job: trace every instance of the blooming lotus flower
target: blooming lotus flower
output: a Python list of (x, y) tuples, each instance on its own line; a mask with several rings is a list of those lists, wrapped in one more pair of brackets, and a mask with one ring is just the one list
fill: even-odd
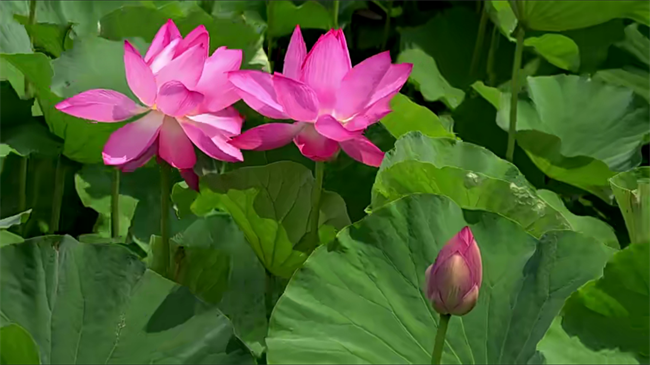
[(240, 133), (243, 120), (237, 111), (229, 106), (241, 98), (227, 79), (227, 72), (239, 69), (242, 58), (242, 51), (220, 47), (209, 57), (209, 34), (203, 26), (198, 26), (183, 39), (173, 21), (169, 20), (157, 33), (144, 57), (128, 41), (124, 41), (124, 59), (126, 78), (129, 86), (141, 104), (116, 91), (103, 89), (88, 90), (56, 104), (57, 109), (70, 115), (99, 122), (120, 122), (140, 114), (147, 114), (115, 131), (104, 146), (103, 157), (105, 165), (114, 165), (124, 171), (132, 171), (146, 163), (155, 154), (187, 175), (196, 162), (194, 145), (212, 158), (232, 162), (243, 161), (241, 151), (228, 143), (230, 138)]
[(229, 79), (238, 90), (239, 94), (246, 103), (261, 114), (272, 119), (293, 119), (295, 123), (269, 123), (249, 130), (232, 140), (231, 144), (242, 149), (267, 150), (281, 147), (293, 141), (305, 156), (316, 161), (326, 161), (333, 157), (341, 148), (351, 157), (367, 165), (379, 166), (385, 154), (362, 135), (364, 130), (390, 112), (389, 102), (406, 81), (412, 68), (411, 64), (391, 64), (390, 52), (384, 52), (369, 58), (352, 68), (344, 33), (340, 30), (331, 30), (320, 38), (308, 54), (299, 26), (295, 28), (285, 58), (283, 72), (272, 75), (258, 71), (237, 71), (229, 73)]
[(446, 244), (440, 251), (434, 263), (426, 271), (426, 295), (432, 303), (435, 310), (441, 314), (463, 315), (472, 310), (477, 301), (482, 280), (482, 264), (480, 251), (469, 227), (465, 227)]

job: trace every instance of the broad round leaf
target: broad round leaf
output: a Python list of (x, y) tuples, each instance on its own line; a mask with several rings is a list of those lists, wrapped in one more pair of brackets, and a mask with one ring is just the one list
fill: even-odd
[(0, 363), (5, 364), (40, 364), (39, 354), (38, 349), (31, 335), (23, 328), (16, 324), (9, 324), (0, 328), (0, 347), (3, 351), (0, 355)]
[(555, 229), (570, 229), (567, 220), (558, 212), (537, 195), (536, 191), (514, 165), (498, 157), (483, 147), (469, 143), (443, 138), (429, 138), (415, 132), (403, 136), (397, 143), (394, 150), (388, 153), (381, 165), (373, 189), (373, 210), (388, 202), (413, 193), (431, 193), (446, 195), (465, 209), (480, 209), (497, 213), (518, 222), (529, 232), (539, 238), (544, 232)]
[(253, 363), (251, 355), (234, 336), (230, 321), (217, 309), (198, 300), (185, 288), (177, 285), (146, 269), (143, 264), (125, 248), (114, 245), (90, 244), (79, 243), (69, 236), (48, 236), (1, 248), (1, 272), (2, 316), (4, 320), (17, 323), (30, 332), (39, 348), (42, 363), (194, 363)]
[(650, 3), (643, 1), (609, 1), (603, 2), (554, 0), (548, 1), (533, 1), (529, 0), (515, 1), (511, 0), (510, 2), (517, 17), (524, 26), (530, 29), (548, 31), (561, 31), (587, 27), (603, 23), (616, 18), (629, 18), (650, 26)]
[(434, 260), (441, 247), (464, 226), (470, 226), (480, 248), (483, 261), (483, 281), (477, 306), (466, 316), (451, 318), (442, 360), (446, 364), (516, 364), (527, 363), (535, 353), (535, 347), (559, 311), (566, 297), (587, 281), (598, 276), (613, 250), (589, 238), (570, 231), (551, 231), (538, 240), (529, 235), (517, 224), (495, 214), (479, 211), (464, 211), (448, 198), (424, 194), (405, 197), (374, 212), (363, 220), (339, 233), (336, 246), (319, 248), (295, 274), (273, 312), (268, 340), (268, 363), (429, 363), (433, 346), (438, 318), (424, 294), (425, 270)]
[(390, 105), (392, 112), (385, 117), (381, 119), (381, 122), (396, 139), (407, 133), (413, 131), (418, 131), (427, 136), (432, 137), (447, 137), (454, 138), (455, 136), (448, 126), (446, 126), (440, 118), (429, 109), (419, 105), (412, 101), (405, 95), (399, 93), (391, 99)]
[[(218, 208), (232, 215), (260, 260), (272, 274), (289, 278), (294, 270), (302, 264), (311, 250), (320, 243), (310, 241), (310, 215), (312, 202), (311, 193), (314, 180), (309, 170), (300, 164), (289, 162), (277, 162), (266, 166), (242, 168), (227, 174), (215, 176), (208, 175), (201, 181), (201, 194), (192, 205), (192, 211), (199, 216), (203, 216)], [(321, 199), (318, 236), (327, 243), (333, 228), (339, 230), (350, 223), (343, 199), (335, 193), (324, 192)]]

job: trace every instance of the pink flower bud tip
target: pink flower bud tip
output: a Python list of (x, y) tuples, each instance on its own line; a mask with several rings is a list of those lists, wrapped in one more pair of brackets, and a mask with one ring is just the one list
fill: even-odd
[(479, 248), (469, 227), (465, 227), (460, 232), (450, 239), (440, 251), (433, 265), (429, 266), (426, 272), (426, 294), (436, 311), (441, 314), (464, 315), (473, 309), (477, 301), (482, 280), (482, 263)]

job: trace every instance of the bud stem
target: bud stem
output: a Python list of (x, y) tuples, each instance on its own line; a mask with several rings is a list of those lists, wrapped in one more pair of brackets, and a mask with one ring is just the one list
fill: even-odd
[(441, 314), (437, 332), (434, 345), (434, 349), (432, 355), (431, 364), (440, 364), (442, 354), (447, 330), (449, 321), (452, 315), (448, 314)]

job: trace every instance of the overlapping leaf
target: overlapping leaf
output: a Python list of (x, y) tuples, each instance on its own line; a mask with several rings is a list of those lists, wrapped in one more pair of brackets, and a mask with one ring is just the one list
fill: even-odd
[(567, 297), (585, 282), (601, 274), (603, 266), (613, 250), (573, 231), (551, 231), (538, 240), (529, 235), (517, 224), (496, 214), (479, 211), (464, 211), (448, 198), (424, 194), (409, 196), (389, 204), (339, 234), (336, 248), (320, 247), (295, 275), (273, 312), (267, 343), (269, 347), (268, 363), (307, 363), (315, 360), (326, 363), (426, 363), (430, 361), (438, 318), (422, 291), (427, 266), (433, 262), (440, 248), (464, 226), (471, 226), (483, 258), (483, 282), (477, 305), (469, 314), (451, 319), (442, 361), (455, 364), (512, 363), (527, 363), (534, 355), (537, 342), (542, 338)]

